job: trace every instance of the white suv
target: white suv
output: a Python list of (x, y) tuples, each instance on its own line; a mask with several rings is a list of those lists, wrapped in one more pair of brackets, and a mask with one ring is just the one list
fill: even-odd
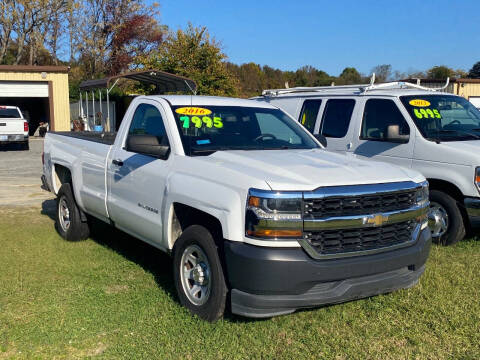
[(453, 244), (465, 236), (466, 228), (480, 218), (480, 112), (464, 98), (406, 83), (398, 82), (378, 85), (362, 85), (266, 90), (255, 100), (267, 102), (282, 109), (299, 121), (312, 133), (328, 140), (328, 150), (358, 157), (388, 162), (421, 171), (430, 183), (431, 208), (429, 221), (433, 238), (445, 245)]

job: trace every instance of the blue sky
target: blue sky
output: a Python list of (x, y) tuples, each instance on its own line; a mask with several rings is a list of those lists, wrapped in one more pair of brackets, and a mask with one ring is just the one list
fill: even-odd
[(352, 1), (348, 0), (320, 1), (311, 0), (267, 1), (256, 0), (226, 1), (160, 0), (161, 22), (172, 29), (185, 28), (189, 21), (196, 25), (205, 25), (221, 44), (230, 61), (236, 63), (253, 62), (286, 70), (294, 70), (303, 65), (311, 65), (337, 76), (346, 66), (353, 66), (363, 73), (369, 73), (372, 67), (379, 64), (391, 64), (394, 70), (406, 71), (427, 69), (435, 65), (442, 65), (469, 70), (474, 63), (480, 60), (480, 0), (416, 0), (380, 1), (366, 0)]

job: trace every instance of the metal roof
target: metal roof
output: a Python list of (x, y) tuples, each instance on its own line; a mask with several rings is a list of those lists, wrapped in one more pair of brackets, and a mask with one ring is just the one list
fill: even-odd
[(71, 67), (65, 66), (47, 66), (27, 65), (0, 65), (0, 72), (39, 72), (68, 73), (70, 68)]
[(157, 70), (145, 70), (143, 71), (131, 72), (99, 79), (89, 80), (83, 81), (80, 85), (80, 90), (85, 91), (100, 88), (108, 88), (113, 85), (118, 79), (125, 78), (155, 85), (159, 92), (159, 93), (172, 92), (191, 92), (191, 91), (195, 92), (197, 87), (194, 81), (185, 77)]

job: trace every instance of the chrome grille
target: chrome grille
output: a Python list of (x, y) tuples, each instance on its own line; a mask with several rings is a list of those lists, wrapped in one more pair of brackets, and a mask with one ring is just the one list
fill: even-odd
[(331, 196), (323, 198), (311, 199), (305, 199), (304, 204), (304, 220), (316, 219), (340, 216), (348, 216), (396, 211), (407, 209), (415, 205), (415, 190), (408, 191), (394, 192), (375, 194), (371, 194), (356, 196)]
[(408, 181), (406, 182), (359, 185), (336, 186), (320, 188), (311, 192), (304, 192), (303, 199), (303, 238), (298, 241), (308, 254), (315, 259), (324, 259), (340, 257), (349, 257), (386, 251), (411, 245), (416, 242), (421, 230), (426, 226), (428, 207), (428, 202), (417, 203), (417, 191), (427, 184)]

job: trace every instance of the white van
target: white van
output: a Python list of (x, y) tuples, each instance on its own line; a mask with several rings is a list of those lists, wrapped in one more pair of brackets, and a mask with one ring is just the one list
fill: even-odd
[(392, 163), (420, 171), (429, 180), (431, 206), (429, 223), (434, 239), (445, 245), (453, 244), (463, 238), (468, 227), (480, 218), (480, 111), (464, 98), (422, 87), (418, 85), (399, 82), (375, 85), (357, 85), (267, 90), (255, 100), (267, 102), (280, 108), (302, 123), (315, 136), (323, 135), (327, 140), (329, 150), (353, 156)]

